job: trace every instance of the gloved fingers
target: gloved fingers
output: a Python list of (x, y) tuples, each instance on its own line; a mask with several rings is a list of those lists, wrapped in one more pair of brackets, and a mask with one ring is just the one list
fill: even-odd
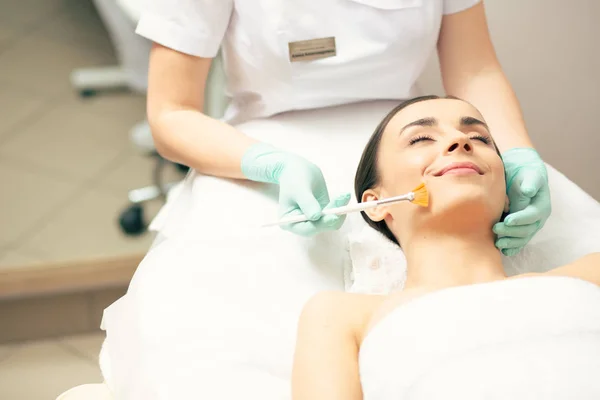
[(544, 217), (541, 212), (539, 208), (532, 204), (523, 210), (512, 213), (507, 216), (504, 221), (504, 224), (509, 227), (517, 226), (530, 225), (535, 223), (539, 224)]
[[(320, 208), (320, 204), (317, 200), (313, 198), (314, 202), (311, 204), (309, 199), (304, 199), (305, 206), (317, 208), (314, 204), (315, 201), (319, 206), (318, 217), (314, 220), (291, 224), (283, 225), (282, 229), (289, 231), (302, 236), (311, 236), (321, 231), (328, 230), (335, 230), (340, 228), (343, 224), (345, 220), (345, 215), (322, 215)], [(325, 208), (333, 208), (345, 206), (350, 202), (350, 194), (344, 194), (329, 202)], [(291, 211), (284, 213), (283, 217), (287, 217), (292, 216), (306, 214), (303, 210), (296, 208)]]
[(532, 199), (531, 205), (540, 210), (542, 216), (543, 223), (550, 216), (551, 212), (551, 199), (549, 187), (546, 186), (538, 191), (537, 195)]
[(520, 249), (524, 247), (529, 241), (531, 237), (525, 238), (519, 238), (505, 237), (497, 240), (495, 244), (498, 249), (502, 250), (505, 255), (509, 255), (504, 252), (504, 250), (511, 249)]
[(315, 222), (311, 221), (302, 222), (285, 225), (282, 225), (281, 228), (286, 231), (291, 232), (300, 236), (308, 237), (316, 234), (319, 230), (317, 227)]
[[(292, 232), (301, 236), (310, 236), (314, 234), (316, 230), (315, 226), (313, 221), (306, 221), (302, 222), (282, 225), (280, 227), (282, 230)], [(298, 216), (305, 216), (299, 208), (292, 208), (291, 210), (287, 210), (287, 212), (278, 214), (281, 219), (282, 218)]]
[(523, 210), (531, 204), (532, 200), (536, 198), (539, 194), (547, 185), (547, 179), (541, 172), (535, 169), (523, 167), (519, 170), (515, 177), (513, 182), (509, 188), (508, 193), (510, 204), (510, 212), (517, 212)]
[(510, 202), (509, 207), (510, 213), (515, 213), (521, 211), (525, 209), (529, 206), (531, 202), (531, 198), (526, 196), (522, 194), (520, 189), (520, 185), (514, 183), (510, 188), (508, 193), (508, 197)]
[(321, 232), (335, 230), (339, 229), (345, 221), (347, 215), (336, 216), (338, 215), (327, 215), (316, 221), (308, 221), (285, 225), (282, 226), (282, 229), (296, 234), (302, 236), (309, 237)]
[(546, 179), (538, 170), (534, 169), (527, 168), (523, 168), (520, 172), (520, 191), (522, 195), (531, 198), (535, 197), (540, 189), (546, 185)]
[(507, 237), (520, 238), (525, 238), (530, 237), (537, 232), (539, 228), (539, 224), (535, 223), (527, 225), (508, 226), (504, 223), (500, 222), (495, 224), (493, 228), (493, 232), (497, 234), (499, 238)]
[(321, 232), (331, 230), (337, 230), (342, 226), (345, 220), (345, 215), (341, 216), (332, 215), (328, 216), (325, 216), (321, 219), (317, 221), (308, 221), (285, 225), (281, 227), (283, 230), (291, 232), (301, 236), (309, 237)]
[(503, 249), (502, 252), (505, 256), (507, 256), (511, 257), (516, 255), (523, 249), (521, 248), (505, 248), (507, 249)]
[(328, 230), (336, 230), (340, 228), (344, 223), (347, 215), (326, 215), (320, 220), (315, 223), (316, 227), (321, 231)]
[(319, 201), (311, 193), (295, 198), (298, 207), (305, 216), (311, 221), (316, 221), (320, 219), (322, 215), (322, 211), (323, 207)]
[[(316, 222), (316, 226), (327, 230), (336, 230), (340, 228), (343, 224), (346, 218), (346, 215), (324, 215), (320, 220)], [(350, 193), (348, 193), (343, 195), (339, 196), (330, 202), (324, 209), (328, 209), (346, 206), (349, 202), (351, 197)]]
[(351, 196), (350, 192), (337, 197), (328, 204), (327, 205), (324, 209), (328, 209), (346, 206), (349, 203)]

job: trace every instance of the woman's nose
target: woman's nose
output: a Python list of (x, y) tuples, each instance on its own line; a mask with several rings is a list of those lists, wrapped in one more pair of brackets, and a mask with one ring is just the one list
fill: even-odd
[(462, 135), (452, 139), (448, 145), (446, 152), (448, 154), (459, 152), (471, 153), (473, 150), (471, 143), (467, 136)]

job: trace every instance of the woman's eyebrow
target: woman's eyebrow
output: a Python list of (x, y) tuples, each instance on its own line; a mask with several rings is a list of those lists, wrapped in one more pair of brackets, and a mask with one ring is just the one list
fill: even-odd
[(415, 126), (425, 126), (427, 127), (436, 126), (438, 122), (435, 118), (431, 117), (426, 117), (428, 118), (422, 118), (414, 121), (404, 126), (401, 130), (399, 134), (400, 135), (407, 129), (410, 127)]
[(489, 133), (489, 128), (487, 124), (484, 122), (476, 118), (472, 117), (462, 117), (460, 121), (460, 125), (463, 126), (471, 126), (478, 125), (483, 126)]

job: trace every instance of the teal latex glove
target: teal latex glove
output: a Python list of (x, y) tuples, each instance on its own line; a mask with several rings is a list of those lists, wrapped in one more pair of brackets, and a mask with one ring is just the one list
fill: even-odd
[(322, 215), (322, 209), (344, 206), (350, 201), (350, 194), (345, 194), (331, 201), (330, 200), (325, 180), (321, 171), (316, 165), (295, 154), (281, 150), (263, 143), (258, 143), (251, 146), (243, 156), (241, 164), (242, 173), (249, 179), (254, 181), (277, 184), (279, 185), (279, 218), (304, 214), (310, 220), (305, 222), (283, 225), (283, 229), (302, 236), (311, 236), (324, 231), (337, 230), (342, 226), (346, 216)]
[(517, 255), (522, 249), (543, 226), (551, 213), (551, 201), (546, 167), (539, 155), (533, 148), (514, 148), (501, 155), (504, 163), (507, 183), (507, 192), (510, 203), (510, 213), (503, 221), (496, 224), (492, 229), (497, 235), (496, 247), (508, 256)]

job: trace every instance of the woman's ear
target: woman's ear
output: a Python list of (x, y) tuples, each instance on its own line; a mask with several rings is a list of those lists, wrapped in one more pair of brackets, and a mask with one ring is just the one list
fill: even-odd
[[(364, 211), (371, 220), (375, 222), (379, 222), (385, 219), (388, 214), (385, 206), (379, 206), (377, 207), (368, 209)], [(379, 200), (380, 196), (377, 190), (369, 189), (363, 193), (362, 197), (361, 202), (374, 201)]]

